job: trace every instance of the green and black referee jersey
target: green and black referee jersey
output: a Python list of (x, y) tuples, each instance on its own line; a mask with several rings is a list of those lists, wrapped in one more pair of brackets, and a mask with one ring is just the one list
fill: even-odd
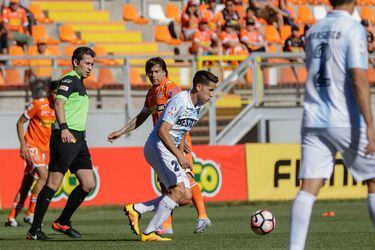
[(64, 105), (64, 110), (66, 122), (70, 132), (71, 132), (76, 139), (77, 142), (63, 143), (61, 137), (61, 132), (58, 125), (58, 121), (56, 120), (50, 143), (50, 156), (49, 171), (65, 173), (68, 169), (73, 173), (80, 169), (92, 169), (91, 159), (85, 138), (85, 134), (89, 104), (89, 99), (81, 77), (73, 70), (72, 70), (61, 78), (57, 92), (56, 99), (61, 99), (66, 101)]

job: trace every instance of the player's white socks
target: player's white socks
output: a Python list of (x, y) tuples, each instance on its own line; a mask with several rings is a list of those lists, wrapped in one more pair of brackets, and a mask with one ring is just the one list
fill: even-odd
[(370, 215), (374, 228), (375, 228), (375, 193), (371, 193), (369, 194), (368, 195), (368, 207)]
[(134, 209), (138, 212), (142, 214), (146, 212), (151, 212), (156, 210), (161, 200), (163, 199), (164, 195), (161, 196), (156, 198), (152, 200), (151, 200), (141, 203), (134, 204)]
[(157, 230), (168, 217), (171, 213), (171, 212), (178, 204), (169, 197), (165, 195), (161, 201), (160, 202), (157, 210), (154, 216), (149, 223), (145, 231), (143, 233), (148, 234)]
[(307, 192), (299, 191), (292, 205), (291, 210), (290, 232), (289, 243), (289, 250), (303, 250), (307, 236), (310, 219), (314, 202), (315, 202), (316, 198), (315, 196)]

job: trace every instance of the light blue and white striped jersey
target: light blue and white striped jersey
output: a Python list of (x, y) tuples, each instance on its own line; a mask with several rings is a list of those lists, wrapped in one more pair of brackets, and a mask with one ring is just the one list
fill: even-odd
[(151, 133), (150, 138), (154, 140), (160, 140), (158, 134), (159, 129), (162, 122), (165, 121), (172, 125), (170, 132), (171, 137), (172, 136), (175, 145), (179, 145), (181, 139), (185, 134), (187, 132), (191, 130), (191, 129), (198, 120), (199, 116), (203, 109), (205, 105), (199, 105), (194, 106), (191, 99), (190, 95), (190, 91), (182, 91), (171, 98), (167, 104), (167, 105), (160, 117)]
[(347, 11), (333, 10), (323, 19), (316, 24), (307, 32), (306, 39), (306, 65), (308, 72), (306, 87), (303, 119), (302, 126), (323, 128), (332, 127), (364, 127), (366, 126), (355, 98), (354, 87), (350, 75), (350, 69), (356, 68), (367, 69), (368, 65), (367, 38), (367, 34), (364, 28), (360, 24), (353, 20), (351, 16)]

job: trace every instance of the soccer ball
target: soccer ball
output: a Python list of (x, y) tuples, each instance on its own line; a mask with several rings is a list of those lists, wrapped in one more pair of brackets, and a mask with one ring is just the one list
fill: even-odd
[(276, 222), (275, 218), (272, 213), (268, 210), (258, 210), (251, 215), (250, 224), (253, 231), (258, 234), (263, 235), (267, 234), (273, 231), (276, 226)]

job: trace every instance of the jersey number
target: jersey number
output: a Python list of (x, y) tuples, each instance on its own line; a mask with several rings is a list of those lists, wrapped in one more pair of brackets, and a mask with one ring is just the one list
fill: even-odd
[(330, 80), (327, 74), (327, 67), (326, 62), (330, 59), (331, 55), (330, 46), (326, 43), (321, 43), (316, 49), (314, 53), (314, 58), (318, 58), (320, 61), (319, 67), (319, 71), (315, 74), (314, 79), (315, 86), (320, 87), (325, 87), (330, 85)]
[(177, 161), (173, 160), (172, 159), (171, 164), (174, 168), (175, 173), (176, 172), (179, 171), (179, 166)]

